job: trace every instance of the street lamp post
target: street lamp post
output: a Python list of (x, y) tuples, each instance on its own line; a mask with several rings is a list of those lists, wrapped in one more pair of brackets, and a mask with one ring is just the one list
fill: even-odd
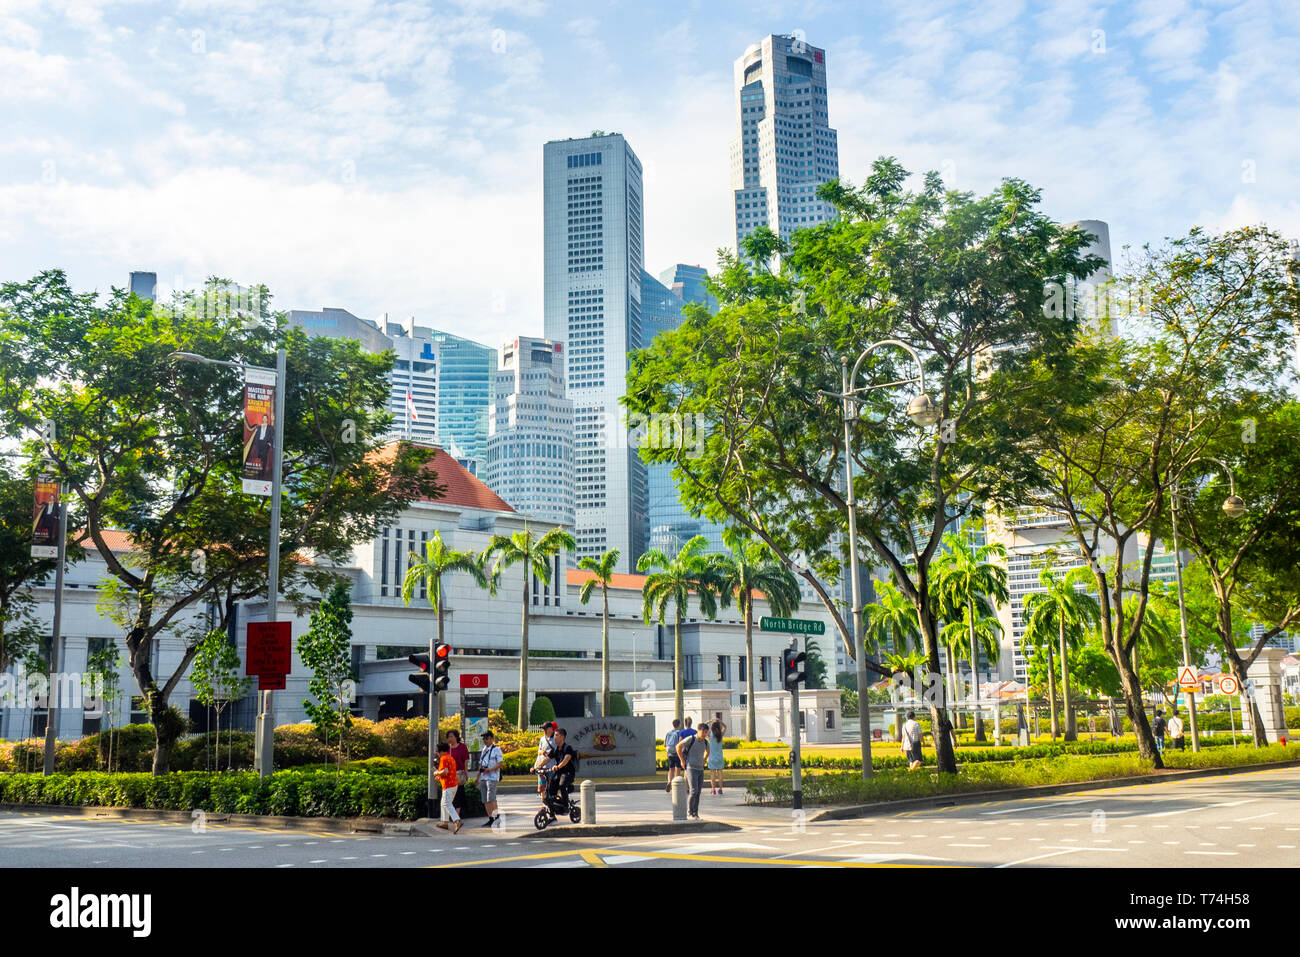
[[(1191, 668), (1191, 656), (1183, 582), (1181, 552), (1179, 545), (1177, 522), (1178, 485), (1186, 468), (1198, 461), (1209, 461), (1218, 465), (1229, 479), (1230, 494), (1221, 507), (1230, 518), (1240, 518), (1246, 511), (1245, 502), (1235, 494), (1235, 484), (1231, 470), (1220, 459), (1209, 457), (1197, 457), (1188, 462), (1176, 478), (1171, 496), (1171, 510), (1172, 542), (1175, 553), (1175, 563), (1180, 623), (1180, 634), (1184, 667)], [(1199, 740), (1195, 693), (1188, 692), (1188, 708), (1193, 752), (1199, 752)]]
[[(942, 413), (925, 392), (924, 370), (918, 354), (912, 347), (898, 340), (887, 339), (872, 344), (860, 354), (850, 372), (846, 355), (841, 362), (841, 394), (826, 393), (841, 400), (843, 405), (845, 469), (852, 604), (852, 640), (855, 652), (858, 692), (862, 766), (863, 779), (872, 777), (869, 700), (869, 677), (863, 640), (862, 615), (863, 611), (857, 545), (856, 500), (853, 481), (852, 426), (858, 419), (858, 404), (862, 395), (876, 389), (919, 383), (920, 392), (909, 401), (906, 413), (913, 423), (925, 427), (935, 424)], [(893, 346), (907, 351), (916, 363), (919, 376), (860, 388), (853, 387), (865, 358), (875, 350), (886, 346)]]
[[(193, 353), (177, 352), (168, 357), (174, 361), (186, 361), (275, 374), (274, 426), (280, 431), (274, 443), (268, 557), (268, 579), (266, 621), (273, 622), (277, 620), (282, 467), (284, 438), (283, 415), (287, 376), (287, 354), (283, 347), (276, 352), (276, 367), (272, 369), (239, 362), (212, 359)], [(274, 728), (273, 691), (261, 691), (261, 707), (256, 718), (254, 744), (254, 770), (263, 778), (273, 771), (273, 734)]]

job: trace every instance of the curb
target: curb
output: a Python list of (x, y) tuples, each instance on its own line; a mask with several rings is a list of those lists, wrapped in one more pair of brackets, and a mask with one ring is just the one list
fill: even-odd
[(1112, 788), (1169, 782), (1285, 768), (1300, 767), (1300, 759), (1282, 762), (1215, 768), (1176, 770), (1139, 776), (1101, 780), (937, 795), (930, 797), (830, 808), (810, 818), (812, 822), (860, 818), (898, 811), (930, 809), (995, 801), (1014, 800)]
[[(205, 823), (220, 823), (238, 826), (273, 827), (300, 830), (329, 830), (353, 833), (369, 833), (402, 835), (411, 833), (413, 823), (393, 819), (280, 816), (209, 812), (201, 812)], [(139, 808), (14, 804), (0, 803), (0, 810), (51, 813), (105, 819), (131, 819), (192, 824), (197, 812)]]

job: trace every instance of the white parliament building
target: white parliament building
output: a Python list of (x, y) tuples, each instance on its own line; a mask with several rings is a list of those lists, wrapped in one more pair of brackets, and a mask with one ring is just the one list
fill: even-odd
[[(356, 547), (352, 563), (337, 570), (352, 583), (354, 666), (359, 678), (354, 714), (375, 719), (426, 713), (426, 699), (406, 678), (415, 670), (405, 656), (427, 649), (437, 623), (426, 597), (417, 594), (408, 608), (400, 597), (410, 552), (423, 553), (423, 543), (437, 531), (450, 548), (481, 553), (495, 533), (507, 535), (528, 528), (541, 535), (553, 525), (519, 514), (439, 447), (431, 464), (447, 491), (439, 500), (414, 502), (376, 539)], [(589, 573), (569, 567), (568, 555), (556, 557), (551, 583), (530, 580), (530, 696), (546, 695), (562, 718), (599, 714), (602, 621), (599, 590), (585, 607), (577, 596)], [(463, 574), (445, 580), (446, 639), (454, 650), (446, 710), (459, 711), (460, 675), (485, 675), (492, 708), (518, 690), (522, 579), (518, 565), (507, 573), (494, 597)], [(664, 626), (642, 620), (641, 575), (618, 574), (610, 590), (611, 689), (636, 693), (635, 713), (656, 713), (660, 693), (672, 700), (673, 636), (671, 616)], [(59, 669), (64, 674), (84, 672), (88, 655), (114, 641), (123, 659), (114, 725), (148, 721), (126, 662), (122, 628), (96, 610), (106, 566), (92, 549), (85, 560), (67, 569)], [(685, 690), (708, 694), (713, 711), (730, 709), (729, 734), (742, 733), (744, 714), (744, 627), (734, 603), (714, 621), (705, 620), (693, 602), (683, 623)], [(756, 599), (754, 635), (756, 692), (778, 691), (780, 658), (789, 636), (760, 631), (756, 619), (769, 612), (764, 601)], [(302, 722), (309, 675), (295, 653), (285, 690), (274, 693), (275, 724)], [(0, 739), (13, 740), (45, 733), (46, 712), (19, 702), (0, 708)], [(57, 736), (69, 740), (100, 730), (105, 718), (83, 706), (59, 709)], [(164, 636), (154, 644), (154, 673), (163, 683), (185, 654), (182, 636)], [(265, 618), (265, 601), (243, 603), (231, 630), (242, 659), (247, 623)], [(181, 679), (170, 700), (203, 728), (206, 710), (193, 700), (188, 676)], [(255, 691), (226, 711), (222, 721), (251, 731), (256, 710)], [(289, 602), (280, 603), (279, 619), (292, 621), (294, 642), (309, 626), (310, 614), (297, 615)], [(53, 577), (38, 589), (38, 616), (52, 619)], [(827, 619), (825, 609), (804, 604), (799, 617)], [(199, 606), (181, 628), (200, 624), (207, 611)], [(21, 689), (24, 675), (10, 671), (7, 684)], [(114, 547), (129, 551), (126, 535), (116, 535)]]

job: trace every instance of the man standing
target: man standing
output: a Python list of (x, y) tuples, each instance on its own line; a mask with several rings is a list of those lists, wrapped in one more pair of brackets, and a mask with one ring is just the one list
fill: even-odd
[(482, 827), (491, 827), (499, 821), (499, 814), (497, 810), (497, 790), (503, 765), (503, 754), (501, 748), (495, 744), (494, 732), (488, 731), (482, 735), (483, 746), (480, 754), (477, 782), (488, 819)]
[(1168, 724), (1168, 732), (1174, 748), (1178, 750), (1183, 750), (1185, 744), (1184, 737), (1184, 724), (1180, 716), (1176, 706), (1172, 711)]
[(698, 809), (703, 782), (705, 763), (710, 746), (707, 736), (693, 733), (688, 737), (683, 730), (683, 737), (678, 741), (677, 749), (680, 760), (690, 786), (689, 815), (691, 819), (699, 819)]
[(1163, 709), (1158, 709), (1152, 725), (1152, 730), (1155, 740), (1156, 749), (1158, 753), (1162, 753), (1164, 749), (1164, 741), (1166, 729), (1166, 722), (1163, 713)]
[(909, 711), (901, 730), (901, 742), (904, 754), (907, 758), (909, 772), (922, 767), (922, 728), (916, 720), (914, 711)]
[(681, 719), (674, 718), (672, 722), (672, 728), (665, 737), (664, 742), (668, 768), (667, 784), (665, 790), (671, 793), (671, 784), (674, 778), (681, 770), (681, 764), (675, 747), (680, 737), (680, 731), (682, 724)]

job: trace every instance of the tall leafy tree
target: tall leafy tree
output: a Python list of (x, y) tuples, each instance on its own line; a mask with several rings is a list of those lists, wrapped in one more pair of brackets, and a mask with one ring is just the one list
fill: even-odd
[(964, 530), (959, 533), (950, 533), (944, 536), (945, 551), (935, 560), (934, 588), (949, 625), (947, 645), (963, 647), (971, 662), (976, 710), (975, 737), (977, 741), (986, 741), (982, 713), (979, 709), (980, 682), (979, 677), (980, 650), (982, 644), (990, 661), (997, 661), (1002, 631), (994, 606), (1008, 603), (1009, 597), (1005, 565), (990, 558), (1006, 559), (1006, 548), (997, 542), (975, 546), (969, 533)]
[(343, 761), (343, 739), (347, 729), (351, 726), (350, 687), (356, 680), (351, 664), (352, 623), (351, 586), (349, 582), (339, 581), (332, 586), (311, 616), (309, 628), (298, 638), (297, 647), (299, 657), (312, 674), (307, 687), (311, 698), (303, 700), (303, 708), (328, 747), (331, 733), (337, 731), (339, 736), (339, 763)]
[(757, 740), (753, 640), (753, 599), (755, 592), (762, 592), (774, 616), (792, 616), (800, 604), (800, 592), (797, 581), (791, 572), (780, 563), (764, 543), (755, 540), (749, 535), (730, 528), (723, 531), (723, 540), (730, 553), (714, 556), (716, 581), (721, 605), (725, 608), (734, 596), (744, 620), (745, 634), (747, 740)]
[[(748, 528), (819, 595), (851, 656), (857, 658), (853, 623), (846, 621), (829, 590), (844, 566), (848, 504), (843, 481), (846, 454), (853, 459), (861, 558), (887, 567), (901, 593), (914, 605), (930, 669), (939, 673), (939, 625), (930, 587), (931, 565), (946, 530), (962, 516), (1018, 498), (1042, 476), (1029, 439), (1054, 425), (1057, 408), (1079, 388), (1069, 349), (1078, 323), (1072, 315), (1043, 313), (1048, 284), (1087, 275), (1103, 261), (1084, 255), (1087, 234), (1057, 226), (1038, 210), (1040, 194), (1022, 181), (1008, 179), (985, 197), (946, 190), (933, 172), (916, 192), (904, 188), (908, 173), (893, 159), (880, 159), (860, 190), (839, 182), (824, 185), (818, 195), (840, 213), (833, 221), (794, 233), (788, 243), (762, 228), (746, 239), (742, 257), (724, 254), (710, 290), (721, 304), (716, 316), (689, 306), (683, 324), (634, 356), (625, 403), (636, 412), (694, 415), (709, 423), (702, 452), (667, 448), (642, 452), (654, 461), (672, 462), (685, 504), (711, 519)], [(897, 385), (917, 376), (916, 364), (903, 348), (874, 349), (853, 386), (881, 385), (860, 395), (846, 443), (841, 400), (841, 361), (887, 339), (915, 349), (925, 369), (927, 391), (943, 417), (937, 428), (919, 429), (904, 415), (910, 394)], [(950, 742), (940, 735), (937, 767), (946, 774), (957, 770)], [(945, 702), (939, 693), (929, 703), (936, 728)]]
[[(445, 607), (443, 578), (456, 573), (468, 575), (481, 588), (490, 587), (482, 557), (473, 552), (459, 551), (448, 547), (442, 538), (440, 531), (435, 531), (425, 544), (425, 555), (411, 552), (402, 588), (403, 603), (409, 606), (416, 596), (417, 587), (422, 590), (437, 618), (436, 643), (441, 645), (445, 640)], [(433, 705), (430, 710), (432, 727), (438, 729), (441, 718), (441, 695), (433, 694)], [(433, 660), (435, 644), (431, 639), (429, 650), (430, 660)]]
[[(494, 593), (505, 571), (518, 564), (521, 584), (521, 638), (519, 688), (519, 723), (522, 728), (530, 714), (528, 695), (530, 575), (545, 583), (550, 583), (552, 559), (563, 550), (575, 550), (576, 543), (572, 535), (557, 526), (539, 537), (529, 529), (508, 536), (494, 535), (482, 555), (483, 566), (491, 568), (490, 585)], [(563, 587), (562, 581), (557, 583), (557, 587)]]
[(876, 600), (864, 608), (866, 622), (864, 641), (869, 651), (883, 656), (889, 654), (904, 655), (910, 650), (920, 650), (920, 629), (917, 622), (915, 606), (904, 596), (892, 582), (876, 580), (873, 584)]
[(599, 587), (602, 600), (602, 642), (601, 715), (607, 718), (610, 714), (609, 626), (609, 613), (608, 592), (621, 554), (619, 549), (612, 549), (607, 551), (598, 559), (592, 556), (585, 556), (578, 563), (578, 568), (591, 572), (592, 576), (582, 584), (579, 594), (579, 600), (581, 604), (587, 605)]
[(643, 586), (643, 617), (648, 625), (653, 618), (662, 625), (666, 623), (669, 605), (673, 605), (674, 623), (674, 716), (683, 717), (684, 705), (683, 647), (681, 629), (682, 620), (689, 606), (691, 595), (695, 595), (701, 615), (711, 619), (717, 616), (719, 604), (716, 566), (705, 552), (707, 541), (703, 535), (697, 535), (685, 543), (677, 555), (671, 558), (659, 549), (650, 549), (638, 559), (637, 570), (646, 574)]
[[(1268, 230), (1252, 227), (1216, 235), (1197, 229), (1157, 247), (1145, 246), (1133, 260), (1117, 268), (1113, 289), (1125, 294), (1109, 297), (1095, 322), (1086, 323), (1074, 352), (1074, 362), (1091, 370), (1087, 384), (1036, 438), (1049, 479), (1025, 500), (1063, 515), (1092, 576), (1100, 608), (1102, 644), (1119, 671), (1129, 718), (1134, 727), (1141, 755), (1157, 767), (1163, 766), (1142, 705), (1142, 684), (1132, 665), (1134, 647), (1140, 642), (1150, 593), (1152, 562), (1170, 511), (1170, 495), (1195, 460), (1239, 434), (1241, 402), (1252, 395), (1273, 390), (1287, 380), (1300, 294), (1288, 277), (1289, 250), (1284, 238)], [(1136, 596), (1130, 611), (1125, 598)]]
[(8, 435), (39, 435), (53, 422), (54, 437), (28, 440), (29, 455), (47, 457), (68, 488), (87, 542), (106, 564), (113, 602), (121, 617), (128, 661), (155, 730), (154, 773), (167, 772), (173, 743), (184, 728), (184, 718), (170, 704), (170, 697), (197, 652), (202, 629), (188, 629), (184, 652), (170, 674), (154, 674), (151, 644), (208, 602), (221, 610), (213, 626), (222, 629), (239, 601), (265, 595), (269, 542), (269, 497), (243, 494), (241, 480), (243, 376), (234, 368), (172, 361), (177, 350), (231, 362), (273, 367), (277, 345), (289, 353), (284, 419), (280, 431), (284, 460), (278, 593), (296, 602), (329, 579), (328, 565), (350, 561), (354, 544), (371, 539), (415, 498), (435, 498), (441, 489), (426, 463), (432, 452), (400, 444), (381, 449), (391, 417), (386, 410), (392, 355), (366, 355), (356, 341), (307, 336), (272, 314), (264, 288), (245, 296), (220, 279), (169, 304), (146, 302), (115, 288), (103, 303), (95, 293), (74, 293), (61, 270), (49, 270), (26, 282), (0, 285), (0, 406)]
[[(1035, 647), (1048, 645), (1047, 658), (1049, 670), (1053, 667), (1053, 650), (1050, 646), (1054, 640), (1057, 646), (1055, 652), (1061, 664), (1062, 694), (1066, 719), (1065, 740), (1074, 741), (1077, 737), (1077, 728), (1070, 691), (1068, 658), (1070, 649), (1081, 647), (1088, 633), (1100, 622), (1100, 607), (1096, 598), (1078, 588), (1089, 575), (1087, 569), (1075, 568), (1063, 575), (1057, 575), (1048, 567), (1040, 571), (1040, 590), (1024, 597), (1025, 643)], [(1060, 733), (1056, 705), (1054, 672), (1049, 680), (1052, 737)]]

